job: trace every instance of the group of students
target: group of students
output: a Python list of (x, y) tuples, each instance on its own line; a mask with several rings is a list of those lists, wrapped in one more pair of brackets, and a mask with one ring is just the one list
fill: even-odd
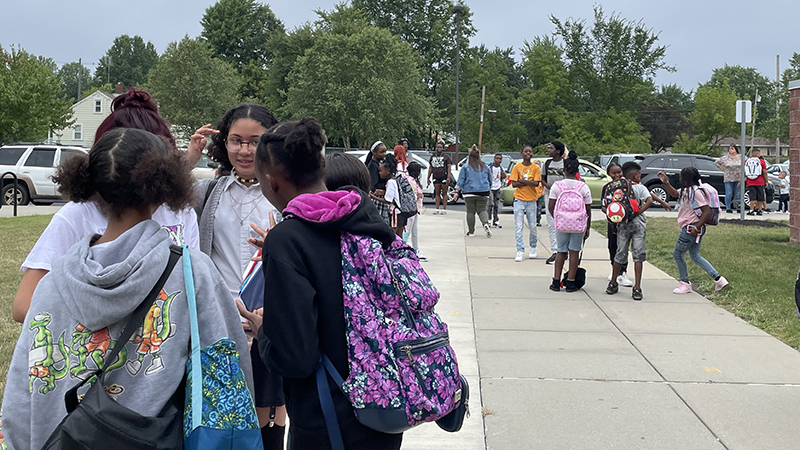
[[(24, 324), (8, 372), (2, 410), (2, 446), (11, 449), (40, 448), (66, 415), (64, 394), (104, 365), (104, 356), (119, 344), (124, 346), (105, 376), (106, 392), (118, 403), (143, 416), (159, 415), (181, 385), (190, 353), (190, 312), (185, 301), (175, 301), (186, 288), (182, 264), (175, 266), (134, 337), (122, 344), (116, 341), (126, 321), (163, 272), (173, 244), (188, 246), (195, 290), (200, 346), (212, 348), (228, 341), (231, 373), (243, 375), (254, 402), (265, 449), (283, 449), (287, 412), (292, 421), (288, 435), (293, 448), (329, 448), (330, 442), (316, 389), (315, 368), (323, 353), (341, 375), (349, 373), (343, 303), (341, 233), (348, 232), (390, 243), (395, 237), (366, 195), (373, 181), (365, 165), (351, 155), (335, 154), (323, 157), (325, 138), (321, 125), (313, 117), (282, 123), (263, 105), (245, 104), (226, 112), (216, 129), (207, 124), (192, 135), (187, 153), (177, 149), (170, 131), (147, 92), (132, 90), (114, 99), (111, 115), (100, 125), (89, 155), (74, 157), (58, 167), (54, 180), (69, 201), (53, 218), (22, 265), (23, 277), (13, 303), (13, 318)], [(345, 394), (334, 388), (331, 393), (346, 448), (399, 449), (403, 435), (377, 432), (357, 422)], [(263, 261), (265, 288), (263, 308), (250, 311), (237, 299), (243, 274), (253, 258)], [(231, 174), (215, 180), (193, 181), (191, 169), (210, 139), (209, 156)]]

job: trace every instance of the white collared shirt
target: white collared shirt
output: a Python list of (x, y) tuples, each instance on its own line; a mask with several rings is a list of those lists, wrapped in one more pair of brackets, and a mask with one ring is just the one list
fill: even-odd
[(247, 241), (248, 237), (261, 238), (250, 227), (251, 221), (266, 231), (269, 227), (269, 212), (274, 211), (276, 222), (280, 217), (279, 213), (263, 195), (259, 184), (255, 184), (248, 187), (236, 180), (234, 176), (230, 176), (224, 186), (214, 218), (214, 238), (212, 244), (211, 259), (221, 274), (230, 292), (233, 299), (238, 298), (239, 290), (245, 270), (256, 250)]

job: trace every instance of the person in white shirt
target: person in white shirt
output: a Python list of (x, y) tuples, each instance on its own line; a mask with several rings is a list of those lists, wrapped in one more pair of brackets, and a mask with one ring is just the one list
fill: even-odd
[(504, 182), (507, 177), (505, 171), (502, 167), (502, 155), (498, 153), (494, 155), (493, 163), (490, 167), (492, 174), (492, 182), (489, 201), (487, 206), (487, 210), (492, 220), (492, 227), (497, 228), (503, 228), (499, 223), (499, 218), (498, 214), (502, 211), (502, 197), (501, 192)]

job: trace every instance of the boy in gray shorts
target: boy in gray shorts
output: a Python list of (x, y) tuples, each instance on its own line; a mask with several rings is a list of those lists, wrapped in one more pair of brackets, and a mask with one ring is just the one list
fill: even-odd
[(633, 255), (635, 278), (632, 294), (632, 298), (637, 301), (642, 300), (641, 282), (643, 263), (646, 259), (646, 219), (644, 212), (653, 204), (653, 200), (648, 189), (639, 183), (641, 179), (641, 168), (638, 163), (631, 161), (622, 165), (623, 177), (632, 182), (631, 200), (638, 202), (638, 212), (626, 222), (617, 224), (617, 252), (614, 258), (613, 274), (606, 291), (607, 294), (614, 294), (618, 292), (619, 285), (616, 281), (622, 265), (628, 261), (628, 247)]

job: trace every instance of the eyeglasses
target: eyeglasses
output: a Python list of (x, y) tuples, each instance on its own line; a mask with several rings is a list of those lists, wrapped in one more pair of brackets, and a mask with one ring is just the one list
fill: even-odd
[(256, 151), (259, 142), (258, 140), (244, 141), (238, 138), (231, 138), (226, 141), (226, 146), (228, 150), (233, 153), (238, 153), (242, 148), (246, 144), (250, 151)]

